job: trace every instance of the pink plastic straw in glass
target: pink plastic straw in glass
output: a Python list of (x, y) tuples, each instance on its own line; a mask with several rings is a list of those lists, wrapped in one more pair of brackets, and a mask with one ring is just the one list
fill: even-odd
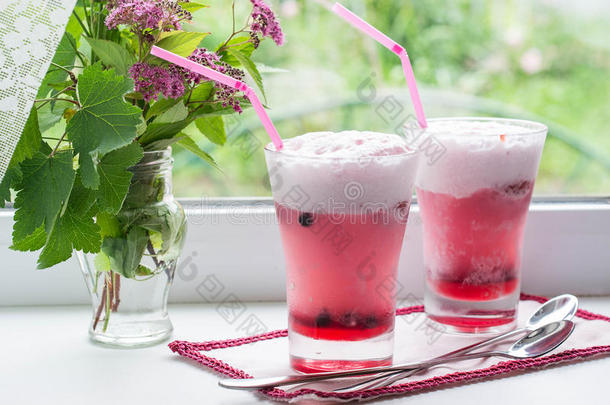
[(406, 80), (414, 107), (418, 122), (421, 128), (427, 128), (427, 123), (417, 87), (412, 67), (407, 53), (404, 48), (387, 36), (356, 15), (339, 3), (335, 3), (331, 10), (341, 17), (353, 26), (374, 39), (382, 45), (398, 55), (401, 61)]
[(150, 53), (155, 56), (182, 67), (193, 72), (204, 76), (210, 79), (243, 92), (250, 101), (277, 150), (283, 149), (283, 143), (276, 129), (257, 96), (255, 92), (248, 86), (244, 83), (236, 79), (221, 73), (159, 47), (153, 46)]

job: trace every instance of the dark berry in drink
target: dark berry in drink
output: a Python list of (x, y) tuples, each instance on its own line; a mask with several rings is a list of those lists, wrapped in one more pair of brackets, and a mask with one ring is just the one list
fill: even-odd
[(379, 322), (378, 321), (376, 317), (372, 315), (370, 315), (366, 317), (363, 322), (364, 323), (364, 327), (368, 329), (377, 327)]
[(326, 327), (330, 325), (332, 321), (330, 315), (327, 311), (322, 311), (324, 312), (319, 313), (315, 320), (316, 326), (317, 327)]
[(314, 217), (312, 213), (301, 213), (298, 218), (299, 224), (304, 227), (308, 227), (314, 224)]

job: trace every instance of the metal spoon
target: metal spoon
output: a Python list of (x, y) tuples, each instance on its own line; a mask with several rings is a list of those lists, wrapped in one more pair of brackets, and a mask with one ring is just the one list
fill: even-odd
[(437, 358), (428, 361), (394, 366), (380, 367), (346, 371), (275, 377), (247, 379), (224, 379), (219, 381), (219, 385), (224, 388), (249, 390), (275, 387), (307, 382), (326, 380), (351, 376), (374, 374), (386, 371), (405, 371), (429, 367), (443, 363), (483, 357), (496, 356), (514, 359), (520, 359), (540, 356), (553, 350), (567, 339), (574, 329), (574, 323), (570, 321), (561, 321), (546, 325), (531, 332), (505, 351), (493, 351), (465, 354), (448, 358)]
[[(496, 344), (510, 337), (523, 334), (534, 330), (549, 323), (572, 319), (578, 309), (578, 298), (569, 294), (564, 294), (553, 298), (544, 303), (532, 314), (523, 328), (513, 330), (491, 338), (446, 354), (436, 358), (444, 359), (458, 355), (469, 353), (484, 347)], [(388, 372), (359, 383), (333, 390), (336, 392), (346, 392), (383, 387), (388, 386), (402, 379), (421, 371), (422, 369), (403, 372)]]

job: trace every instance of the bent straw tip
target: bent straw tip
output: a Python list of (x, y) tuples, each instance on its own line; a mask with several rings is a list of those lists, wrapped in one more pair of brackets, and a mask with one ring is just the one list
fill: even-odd
[(333, 12), (339, 15), (353, 15), (353, 13), (347, 8), (340, 3), (336, 2), (332, 5), (331, 9)]

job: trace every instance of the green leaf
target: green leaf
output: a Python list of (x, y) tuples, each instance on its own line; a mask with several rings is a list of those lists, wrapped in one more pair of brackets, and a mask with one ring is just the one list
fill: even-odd
[(161, 139), (148, 144), (145, 146), (145, 150), (151, 151), (155, 151), (164, 149), (180, 141), (184, 135), (180, 134), (177, 135), (170, 138), (162, 139)]
[(89, 44), (94, 52), (106, 66), (108, 66), (116, 68), (116, 73), (124, 76), (127, 74), (129, 69), (136, 61), (134, 57), (129, 51), (119, 44), (108, 40), (85, 37), (86, 40)]
[[(72, 37), (76, 39), (78, 45), (78, 40), (79, 40), (83, 32), (82, 26), (78, 22), (76, 18), (72, 15), (70, 15), (66, 28), (66, 32), (71, 33)], [(82, 10), (82, 7), (75, 7), (74, 11), (79, 14), (79, 17), (84, 17)]]
[(143, 156), (143, 152), (140, 146), (136, 141), (124, 147), (107, 154), (102, 158), (98, 166), (98, 170), (100, 178), (100, 185), (97, 193), (98, 199), (98, 204), (101, 210), (114, 214), (118, 213), (128, 192), (131, 179), (134, 175), (126, 169), (141, 161)]
[[(235, 37), (228, 42), (227, 45), (232, 45), (221, 52), (220, 51), (221, 60), (233, 66), (240, 66), (240, 61), (231, 54), (226, 49), (237, 50), (249, 58), (250, 58), (252, 54), (255, 49), (253, 44), (249, 41), (250, 39), (250, 35), (241, 35)], [(216, 50), (217, 53), (224, 44), (222, 44)]]
[(14, 151), (10, 164), (10, 166), (14, 166), (20, 163), (26, 159), (31, 159), (39, 149), (42, 141), (41, 134), (38, 124), (38, 119), (36, 107), (33, 107), (27, 121), (20, 138)]
[[(73, 46), (71, 44), (74, 40), (73, 36), (68, 32), (64, 32), (56, 51), (52, 61), (55, 64), (65, 67), (69, 70), (71, 70), (76, 57), (76, 53)], [(37, 98), (44, 98), (49, 92), (51, 90), (50, 83), (56, 83), (64, 81), (68, 77), (68, 73), (64, 70), (56, 67), (58, 66), (50, 65), (49, 69), (38, 90)]]
[(208, 101), (213, 93), (214, 89), (214, 83), (210, 81), (205, 81), (207, 82), (203, 82), (193, 89), (190, 98), (189, 103), (195, 103), (199, 102)]
[(66, 130), (75, 150), (79, 155), (80, 171), (84, 185), (89, 188), (96, 189), (99, 185), (99, 176), (97, 172), (97, 161), (101, 155), (130, 144), (136, 136), (137, 125), (141, 122), (141, 110), (125, 101), (123, 96), (133, 89), (133, 83), (130, 79), (119, 76), (112, 70), (103, 71), (101, 65), (97, 64), (86, 68), (80, 76), (77, 88), (78, 98), (81, 107), (67, 125)]
[(18, 251), (34, 251), (38, 250), (44, 246), (47, 240), (47, 235), (44, 229), (44, 225), (40, 225), (32, 234), (27, 236), (23, 239), (19, 241), (14, 242), (10, 248), (10, 249)]
[(200, 9), (210, 7), (207, 5), (202, 4), (195, 2), (184, 2), (180, 1), (179, 4), (183, 10), (187, 11), (191, 13), (200, 10)]
[(74, 249), (89, 253), (98, 252), (101, 244), (100, 228), (89, 215), (82, 216), (76, 215), (74, 211), (68, 208), (64, 214), (58, 220), (44, 247), (38, 260), (38, 268), (42, 269), (51, 267), (70, 258)]
[(185, 216), (175, 211), (171, 210), (166, 206), (158, 206), (148, 210), (141, 215), (136, 222), (138, 226), (147, 230), (152, 247), (158, 257), (163, 256), (178, 256), (181, 247), (183, 234), (185, 229)]
[[(42, 134), (44, 133), (59, 123), (62, 119), (63, 111), (62, 107), (66, 107), (66, 103), (62, 103), (61, 107), (57, 102), (54, 106), (53, 103), (47, 103), (40, 107), (37, 111), (39, 128)], [(57, 126), (59, 127), (64, 123), (63, 122)]]
[(201, 41), (208, 35), (207, 33), (191, 32), (176, 31), (162, 38), (156, 45), (164, 49), (184, 57), (190, 56), (192, 52), (196, 49)]
[(149, 238), (153, 247), (154, 250), (157, 251), (161, 250), (163, 247), (163, 239), (162, 234), (161, 232), (149, 231)]
[(5, 174), (0, 183), (0, 208), (5, 208), (5, 201), (11, 201), (11, 195), (10, 188), (16, 189), (18, 185), (22, 178), (22, 173), (18, 165), (14, 167), (10, 167), (6, 170)]
[[(193, 119), (206, 115), (230, 115), (235, 114), (234, 110), (230, 105), (223, 106), (221, 102), (210, 103), (202, 104), (192, 116)], [(240, 104), (243, 110), (245, 110), (251, 107), (251, 103), (247, 100), (240, 98)]]
[(148, 120), (153, 117), (159, 115), (163, 113), (178, 103), (179, 99), (174, 99), (170, 98), (170, 99), (161, 98), (155, 102), (149, 109), (146, 114), (146, 119)]
[(227, 138), (226, 135), (224, 123), (222, 116), (204, 116), (197, 119), (195, 123), (200, 132), (208, 138), (212, 142), (216, 144), (221, 146), (225, 144)]
[(135, 226), (127, 233), (126, 237), (111, 238), (105, 237), (102, 243), (102, 250), (110, 259), (111, 269), (128, 278), (134, 278), (137, 274), (137, 270), (143, 255), (146, 246), (148, 242), (148, 235), (146, 230), (140, 227)]
[(96, 201), (96, 192), (85, 187), (82, 183), (82, 179), (77, 175), (75, 179), (68, 204), (70, 209), (74, 214), (79, 216), (83, 216), (90, 213), (91, 209)]
[(149, 276), (153, 274), (153, 271), (149, 268), (148, 267), (143, 265), (139, 265), (136, 271), (136, 275), (144, 277), (145, 276)]
[(250, 57), (241, 51), (232, 48), (228, 48), (227, 52), (239, 61), (240, 65), (245, 68), (256, 84), (258, 88), (261, 92), (266, 104), (267, 102), (266, 94), (265, 92), (261, 75), (253, 61), (250, 58)]
[(183, 136), (178, 143), (180, 145), (190, 151), (212, 166), (218, 169), (219, 168), (213, 158), (206, 152), (201, 149), (196, 143), (193, 139), (188, 136)]
[(148, 126), (144, 134), (139, 139), (139, 141), (145, 149), (149, 149), (148, 145), (160, 140), (172, 138), (189, 125), (193, 121), (190, 119), (171, 123), (156, 123), (154, 122)]
[(94, 264), (96, 271), (101, 272), (107, 272), (111, 270), (111, 266), (110, 259), (105, 253), (101, 252), (100, 252), (95, 256), (94, 263)]
[(24, 176), (20, 184), (21, 188), (17, 194), (15, 202), (15, 220), (13, 234), (13, 242), (18, 242), (35, 232), (38, 227), (44, 225), (46, 233), (50, 234), (58, 214), (70, 195), (75, 178), (72, 161), (72, 153), (68, 151), (62, 151), (51, 157), (37, 151), (32, 158), (24, 160), (20, 165)]
[(174, 105), (156, 118), (153, 122), (159, 124), (164, 123), (173, 123), (185, 120), (187, 117), (189, 112), (185, 105), (181, 102)]
[[(120, 221), (122, 224), (122, 229), (126, 229), (133, 225), (142, 216), (146, 214), (144, 211), (145, 206), (151, 202), (162, 202), (166, 188), (166, 179), (162, 176), (157, 176), (151, 181), (133, 181), (130, 187), (129, 192), (124, 203), (124, 207), (138, 207), (135, 211), (128, 210), (125, 215), (121, 215)], [(124, 223), (126, 219), (126, 224)]]
[(39, 247), (44, 246), (38, 261), (38, 268), (47, 268), (70, 258), (74, 249), (90, 253), (99, 251), (101, 243), (100, 227), (93, 222), (95, 198), (95, 192), (83, 186), (80, 177), (76, 176), (65, 211), (58, 218), (49, 236), (43, 235), (45, 240)]
[(117, 237), (121, 235), (120, 229), (120, 225), (117, 217), (111, 214), (104, 212), (98, 212), (96, 216), (96, 222), (100, 228), (101, 236), (105, 238), (106, 237)]

